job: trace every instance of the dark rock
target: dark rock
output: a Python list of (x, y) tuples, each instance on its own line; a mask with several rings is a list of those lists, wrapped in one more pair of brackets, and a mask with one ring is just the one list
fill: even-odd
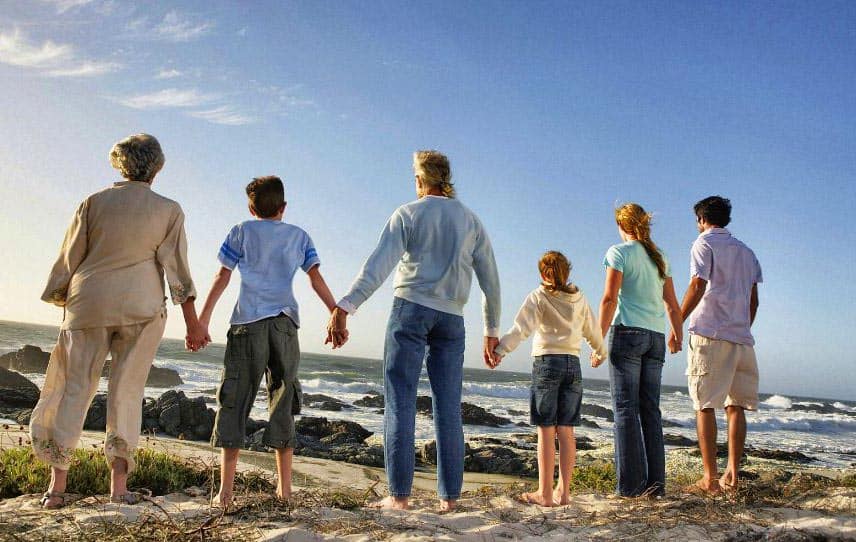
[(673, 422), (667, 419), (663, 418), (661, 422), (663, 428), (669, 428), (684, 427), (681, 423)]
[(507, 411), (508, 415), (515, 416), (524, 416), (529, 414), (526, 412), (513, 409), (507, 409)]
[(375, 390), (370, 390), (364, 393), (369, 396), (378, 396), (383, 397), (383, 394)]
[(597, 405), (583, 403), (581, 407), (581, 414), (588, 416), (603, 418), (611, 422), (614, 422), (614, 415), (612, 410), (608, 408)]
[(10, 416), (10, 418), (14, 419), (18, 424), (23, 425), (29, 425), (32, 412), (32, 409), (20, 409), (14, 416)]
[(295, 451), (296, 455), (334, 460), (375, 467), (384, 467), (383, 446), (369, 446), (362, 442), (356, 443), (331, 444), (331, 438), (326, 437), (327, 443), (316, 438), (298, 433)]
[(436, 441), (432, 440), (424, 444), (419, 450), (417, 456), (420, 461), (424, 464), (431, 465), (436, 465), (437, 449), (436, 445)]
[(476, 405), (465, 402), (461, 404), (463, 424), (478, 425), (493, 427), (497, 427), (512, 423), (509, 419), (497, 416)]
[(789, 451), (754, 448), (746, 448), (746, 455), (757, 458), (770, 459), (784, 461), (789, 461), (799, 463), (808, 463), (817, 461), (815, 457), (808, 456), (798, 451)]
[(44, 352), (38, 347), (31, 345), (27, 345), (15, 352), (8, 353), (0, 357), (0, 367), (24, 373), (45, 373), (47, 368), (50, 357), (50, 352)]
[(179, 437), (189, 440), (209, 440), (213, 430), (215, 415), (214, 411), (206, 406), (204, 397), (187, 398), (182, 391), (170, 390), (161, 395), (157, 401), (157, 408), (159, 412), (159, 424), (162, 431), (171, 436)]
[(12, 418), (11, 413), (21, 409), (32, 409), (38, 401), (40, 394), (39, 388), (27, 378), (17, 372), (0, 367), (0, 417)]
[(264, 429), (259, 429), (251, 433), (250, 432), (245, 442), (245, 447), (250, 450), (254, 451), (263, 452), (268, 452), (272, 450), (263, 444)]
[(416, 402), (416, 412), (430, 416), (434, 415), (433, 414), (433, 404), (431, 396), (418, 396)]
[[(340, 420), (335, 420), (329, 421), (323, 417), (311, 417), (303, 416), (296, 424), (296, 430), (299, 435), (312, 437), (320, 441), (326, 437), (330, 437), (339, 433), (345, 433), (348, 435), (347, 440), (355, 443), (361, 443), (374, 433), (367, 430), (355, 422)], [(346, 437), (337, 437), (339, 439)]]
[(215, 396), (217, 393), (218, 389), (216, 388), (207, 388), (209, 389), (200, 390), (199, 393), (203, 395), (208, 395)]
[(597, 423), (591, 420), (585, 418), (581, 418), (581, 426), (584, 427), (599, 429), (600, 427)]
[(340, 411), (344, 408), (353, 408), (348, 404), (335, 398), (321, 394), (305, 394), (303, 396), (304, 405), (311, 408), (315, 408), (320, 410), (335, 411)]
[[(162, 368), (153, 365), (150, 369), (147, 378), (146, 387), (163, 388), (175, 387), (183, 384), (183, 381), (176, 370), (169, 368)], [(108, 379), (112, 364), (112, 360), (108, 359), (104, 365), (101, 376)]]
[(664, 434), (663, 437), (665, 446), (666, 445), (684, 447), (692, 447), (698, 445), (698, 441), (680, 435), (668, 434)]
[(107, 404), (107, 396), (104, 394), (97, 394), (93, 400), (87, 412), (83, 427), (85, 430), (102, 431), (106, 430)]
[(474, 450), (465, 456), (465, 471), (533, 477), (537, 477), (537, 461), (532, 453), (525, 457), (511, 449), (499, 446), (486, 446)]
[(515, 425), (515, 426), (523, 428), (524, 427), (530, 427), (530, 425), (528, 423), (524, 422), (517, 422)]
[(354, 405), (363, 407), (376, 408), (384, 408), (384, 395), (367, 395), (361, 399), (354, 401)]
[(246, 434), (251, 435), (259, 431), (267, 428), (269, 424), (268, 421), (260, 420), (248, 419), (246, 425)]

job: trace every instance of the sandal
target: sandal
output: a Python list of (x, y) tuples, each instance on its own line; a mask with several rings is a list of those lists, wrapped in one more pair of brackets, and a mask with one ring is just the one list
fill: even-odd
[[(50, 510), (62, 508), (68, 504), (72, 494), (61, 492), (46, 491), (42, 496), (40, 500), (40, 504), (42, 508)], [(48, 501), (52, 499), (60, 499), (60, 503), (48, 506)]]
[(116, 503), (130, 505), (135, 505), (139, 503), (144, 500), (144, 496), (137, 492), (130, 492), (120, 495), (110, 495), (110, 503)]

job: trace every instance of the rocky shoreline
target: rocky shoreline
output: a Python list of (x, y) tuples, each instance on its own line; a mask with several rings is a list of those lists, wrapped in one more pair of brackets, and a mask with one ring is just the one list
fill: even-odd
[[(373, 467), (383, 467), (383, 448), (372, 432), (352, 421), (305, 415), (298, 418), (296, 423), (297, 435), (296, 455), (344, 462)], [(141, 432), (152, 435), (164, 435), (190, 441), (209, 441), (214, 425), (215, 411), (207, 405), (212, 399), (201, 396), (190, 398), (183, 391), (167, 390), (157, 398), (144, 398)], [(532, 432), (511, 433), (508, 438), (473, 436), (466, 443), (465, 470), (469, 472), (537, 477), (536, 435)], [(0, 357), (0, 416), (22, 425), (28, 425), (31, 412), (39, 398), (39, 388), (27, 378), (9, 367), (17, 368), (25, 372), (38, 372), (46, 367), (49, 354), (28, 345), (18, 351)], [(370, 393), (352, 404), (324, 394), (303, 394), (303, 406), (330, 412), (344, 412), (368, 408), (379, 415), (383, 413), (384, 397), (378, 393)], [(486, 427), (529, 428), (528, 424), (518, 423), (494, 414), (481, 407), (466, 402), (461, 405), (465, 425)], [(817, 460), (798, 451), (786, 451), (747, 447), (746, 456), (807, 464)], [(106, 394), (97, 394), (89, 410), (84, 425), (85, 430), (104, 431), (106, 423)], [(267, 422), (262, 420), (248, 420), (245, 448), (255, 451), (270, 452), (262, 441)], [(417, 467), (428, 470), (436, 466), (436, 445), (433, 440), (417, 445), (414, 451)], [(613, 422), (613, 411), (598, 405), (583, 404), (582, 412), (585, 416)], [(665, 439), (668, 446), (695, 448), (698, 442), (689, 438), (666, 433)], [(431, 417), (432, 401), (430, 396), (418, 396), (417, 401), (417, 415)], [(577, 439), (578, 451), (595, 450), (599, 445), (581, 434)], [(582, 425), (598, 427), (596, 421), (584, 417)]]

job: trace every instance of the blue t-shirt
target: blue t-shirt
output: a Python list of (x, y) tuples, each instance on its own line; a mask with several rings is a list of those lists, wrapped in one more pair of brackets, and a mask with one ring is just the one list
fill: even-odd
[[(657, 266), (647, 253), (643, 245), (637, 241), (629, 241), (609, 247), (604, 260), (604, 265), (623, 273), (621, 289), (619, 291), (617, 309), (611, 324), (643, 328), (665, 334), (665, 311), (663, 299), (663, 289), (664, 279), (660, 278)], [(666, 277), (671, 276), (670, 267), (665, 255), (660, 251), (666, 263)]]
[(239, 296), (230, 320), (230, 324), (246, 324), (283, 313), (289, 316), (299, 327), (298, 304), (293, 294), (292, 281), (297, 268), (307, 272), (320, 263), (314, 244), (308, 234), (299, 227), (276, 220), (258, 219), (243, 222), (233, 227), (220, 248), (218, 259), (223, 266), (229, 269), (237, 267), (241, 275), (241, 282)]

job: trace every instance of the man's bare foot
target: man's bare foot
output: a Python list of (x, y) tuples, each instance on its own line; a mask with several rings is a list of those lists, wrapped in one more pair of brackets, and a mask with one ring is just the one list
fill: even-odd
[(389, 496), (381, 500), (370, 504), (367, 507), (372, 508), (386, 510), (409, 510), (409, 501), (408, 497), (397, 497)]
[(448, 513), (454, 511), (456, 507), (456, 503), (457, 503), (456, 499), (440, 499), (439, 504), (439, 511), (442, 513)]
[(226, 493), (221, 491), (221, 492), (214, 496), (211, 502), (212, 507), (219, 507), (224, 509), (228, 509), (233, 503), (233, 495), (230, 493)]
[(564, 493), (559, 489), (555, 489), (553, 493), (553, 500), (556, 505), (561, 506), (565, 506), (571, 503), (570, 497), (570, 493)]
[(276, 497), (280, 500), (285, 501), (289, 500), (292, 496), (292, 493), (290, 489), (286, 491), (282, 488), (278, 487), (276, 491)]
[(728, 492), (732, 491), (736, 491), (738, 488), (738, 482), (737, 477), (732, 470), (726, 470), (723, 475), (719, 480), (719, 483), (722, 489)]
[(685, 488), (686, 491), (691, 493), (715, 495), (720, 493), (722, 490), (718, 480), (714, 479), (708, 479), (703, 477), (693, 484)]
[(552, 495), (545, 497), (539, 493), (535, 492), (529, 493), (524, 493), (519, 496), (519, 501), (525, 504), (532, 504), (547, 507), (551, 507), (556, 506)]

